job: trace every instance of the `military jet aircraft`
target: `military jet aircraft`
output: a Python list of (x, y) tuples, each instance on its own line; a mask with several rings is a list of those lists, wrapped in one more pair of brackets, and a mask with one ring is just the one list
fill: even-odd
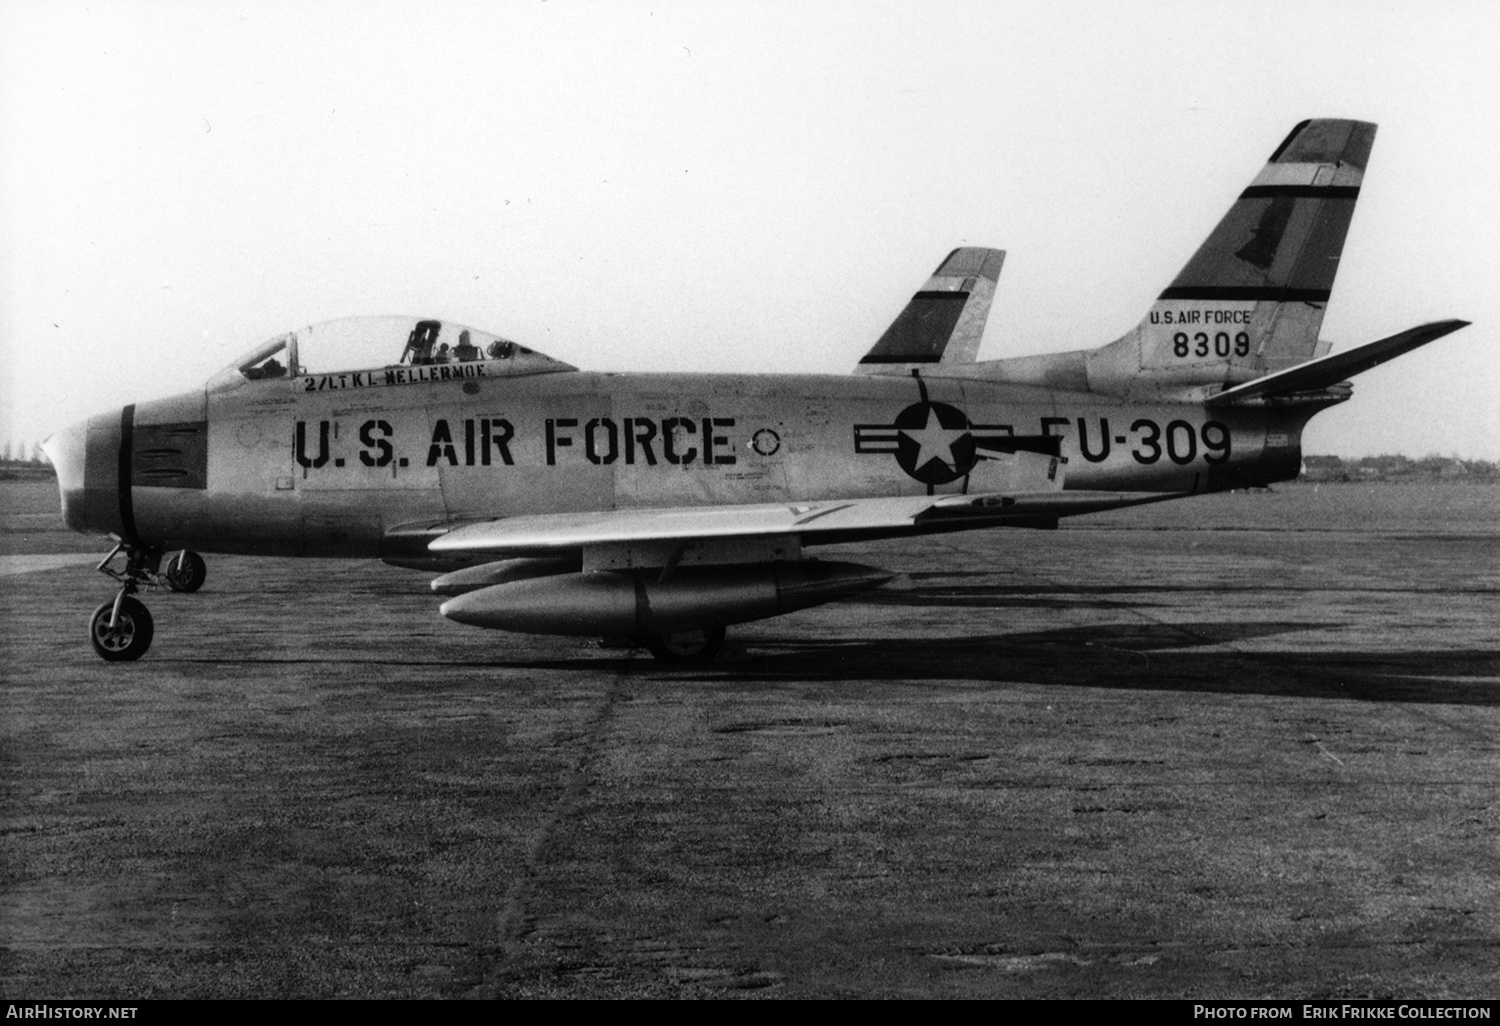
[(1291, 479), (1299, 474), (1301, 429), (1314, 414), (1351, 397), (1348, 378), (1466, 325), (1460, 320), (1433, 322), (1332, 356), (1318, 334), (1375, 133), (1372, 123), (1314, 119), (1298, 124), (1135, 328), (1102, 348), (988, 361), (974, 359), (1004, 254), (971, 247), (952, 252), (849, 376), (587, 373), (497, 335), (431, 318), (358, 318), (313, 325), (269, 339), (192, 391), (86, 419), (48, 440), (68, 525), (117, 541), (99, 568), (119, 583), (118, 593), (91, 616), (92, 645), (105, 660), (135, 660), (148, 650), (155, 626), (136, 593), (149, 585), (196, 592), (206, 573), (199, 551), (283, 556), (364, 557), (431, 572), (442, 615), (464, 624), (513, 631), (631, 639), (667, 661), (712, 659), (729, 625), (788, 613), (880, 585), (891, 576), (873, 567), (807, 557), (813, 545), (981, 528), (1048, 528), (1073, 515)]

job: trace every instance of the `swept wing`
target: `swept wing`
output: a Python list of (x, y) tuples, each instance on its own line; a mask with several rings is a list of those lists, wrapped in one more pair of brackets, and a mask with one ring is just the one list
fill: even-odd
[(967, 495), (886, 497), (821, 502), (624, 510), (520, 516), (468, 524), (450, 530), (428, 544), (429, 551), (439, 555), (486, 554), (499, 558), (549, 555), (603, 545), (799, 535), (807, 544), (938, 530), (985, 521), (1000, 526), (1011, 523), (1028, 525), (1092, 511), (1163, 500), (1164, 493), (1092, 491), (1048, 491)]

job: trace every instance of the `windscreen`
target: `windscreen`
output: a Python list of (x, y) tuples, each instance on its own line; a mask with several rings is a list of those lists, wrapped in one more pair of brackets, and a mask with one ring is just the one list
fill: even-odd
[[(403, 316), (368, 316), (322, 322), (279, 335), (251, 349), (210, 380), (209, 388), (235, 387), (242, 382), (405, 367), (437, 367), (447, 365), (486, 364), (485, 375), (526, 374), (575, 369), (506, 338), (452, 322)], [(425, 373), (401, 380), (437, 380)]]

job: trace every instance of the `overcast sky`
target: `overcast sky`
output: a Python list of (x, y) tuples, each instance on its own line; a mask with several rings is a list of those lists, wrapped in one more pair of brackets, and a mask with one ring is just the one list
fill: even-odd
[(1381, 124), (1323, 332), (1337, 351), (1430, 320), (1462, 316), (1475, 325), (1357, 379), (1354, 400), (1313, 420), (1304, 451), (1354, 456), (1385, 452), (1500, 459), (1500, 4), (1457, 0), (1322, 2), (651, 2), (36, 2), (4, 0), (0, 23), (0, 438), (30, 442), (91, 413), (192, 388), (256, 341), (308, 323), (363, 312), (431, 315), (494, 331), (587, 369), (847, 372), (947, 251), (963, 243), (1009, 250), (981, 359), (1101, 345), (1131, 328), (1291, 127), (1306, 117), (1355, 117)]

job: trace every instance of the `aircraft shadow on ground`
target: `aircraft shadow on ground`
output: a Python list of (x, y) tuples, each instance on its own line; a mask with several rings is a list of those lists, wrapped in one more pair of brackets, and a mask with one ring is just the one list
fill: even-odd
[[(1382, 652), (1304, 649), (1237, 651), (1220, 646), (1325, 626), (1305, 623), (1234, 625), (1219, 623), (1105, 624), (1040, 631), (944, 637), (845, 637), (818, 641), (764, 636), (747, 640), (743, 649), (707, 666), (661, 664), (641, 652), (625, 658), (425, 660), (423, 666), (469, 667), (504, 672), (536, 670), (602, 674), (709, 685), (814, 682), (861, 684), (970, 681), (988, 683), (1267, 696), (1500, 707), (1500, 655), (1491, 650), (1419, 650)], [(262, 662), (323, 664), (327, 656), (309, 659), (265, 658)], [(196, 658), (184, 662), (220, 663), (218, 658)]]
[(696, 676), (706, 681), (764, 681), (781, 679), (884, 682), (938, 680), (1033, 683), (1053, 686), (1165, 691), (1484, 706), (1500, 705), (1500, 658), (1492, 651), (1432, 651), (1376, 652), (1339, 650), (1235, 651), (1222, 646), (1325, 626), (1305, 623), (1225, 624), (1221, 623), (1137, 624), (1094, 625), (1038, 631), (944, 638), (862, 638), (821, 641), (761, 641), (741, 664), (727, 664)]
[[(729, 656), (706, 666), (667, 666), (639, 651), (621, 659), (602, 653), (566, 659), (447, 658), (441, 664), (507, 671), (542, 670), (649, 677), (714, 685), (811, 681), (851, 683), (955, 681), (1356, 700), (1480, 706), (1500, 706), (1500, 654), (1492, 649), (1377, 651), (1355, 648), (1315, 648), (1305, 639), (1270, 648), (1264, 639), (1348, 627), (1344, 622), (1162, 622), (1154, 611), (1181, 603), (1142, 599), (1140, 591), (1174, 593), (1189, 590), (1168, 585), (1083, 587), (952, 584), (960, 572), (904, 590), (873, 592), (846, 603), (926, 608), (1132, 610), (1128, 622), (1075, 624), (1040, 630), (999, 631), (944, 637), (913, 631), (873, 637), (831, 636), (817, 640), (774, 634), (764, 629), (740, 642), (732, 639)], [(306, 659), (271, 658), (275, 662), (325, 662), (326, 654)], [(1102, 596), (1129, 591), (1137, 594), (1119, 601)], [(1376, 637), (1379, 630), (1365, 627), (1366, 636)]]
[(807, 681), (860, 684), (960, 681), (1134, 690), (1479, 706), (1500, 706), (1500, 656), (1489, 650), (1402, 651), (1310, 650), (1302, 649), (1238, 651), (1225, 646), (1336, 625), (1301, 622), (1240, 624), (1236, 623), (1109, 624), (953, 637), (862, 637), (821, 640), (763, 637), (747, 641), (744, 652), (708, 666), (667, 667), (643, 655), (627, 660), (600, 659), (489, 664), (497, 668), (614, 671), (633, 677), (715, 685)]
[[(855, 596), (844, 601), (848, 605), (900, 606), (933, 608), (1116, 609), (1140, 608), (1157, 604), (1138, 597), (1153, 591), (1178, 593), (1186, 589), (1159, 587), (1111, 587), (1089, 588), (1063, 587), (1003, 587), (987, 585), (949, 585), (938, 587), (930, 586), (912, 589), (877, 591)], [(1106, 596), (1129, 593), (1130, 598), (1116, 599)]]
[[(1329, 631), (1345, 625), (1338, 622), (1162, 622), (1134, 617), (1131, 622), (1079, 625), (1040, 630), (947, 637), (832, 638), (818, 641), (761, 639), (751, 642), (744, 661), (722, 663), (693, 676), (706, 681), (818, 680), (860, 682), (947, 680), (1042, 683), (1047, 685), (1488, 706), (1500, 705), (1500, 655), (1491, 650), (1385, 651), (1309, 649), (1304, 642), (1279, 651), (1258, 643), (1254, 651), (1235, 650), (1240, 643), (1310, 631)], [(1117, 609), (1146, 612), (1176, 603), (1145, 600), (1140, 592), (1176, 593), (1201, 590), (1170, 585), (1042, 586), (951, 583), (960, 574), (914, 575), (916, 587), (872, 592), (853, 599), (854, 604), (940, 608)], [(1108, 597), (1129, 592), (1131, 598)]]

